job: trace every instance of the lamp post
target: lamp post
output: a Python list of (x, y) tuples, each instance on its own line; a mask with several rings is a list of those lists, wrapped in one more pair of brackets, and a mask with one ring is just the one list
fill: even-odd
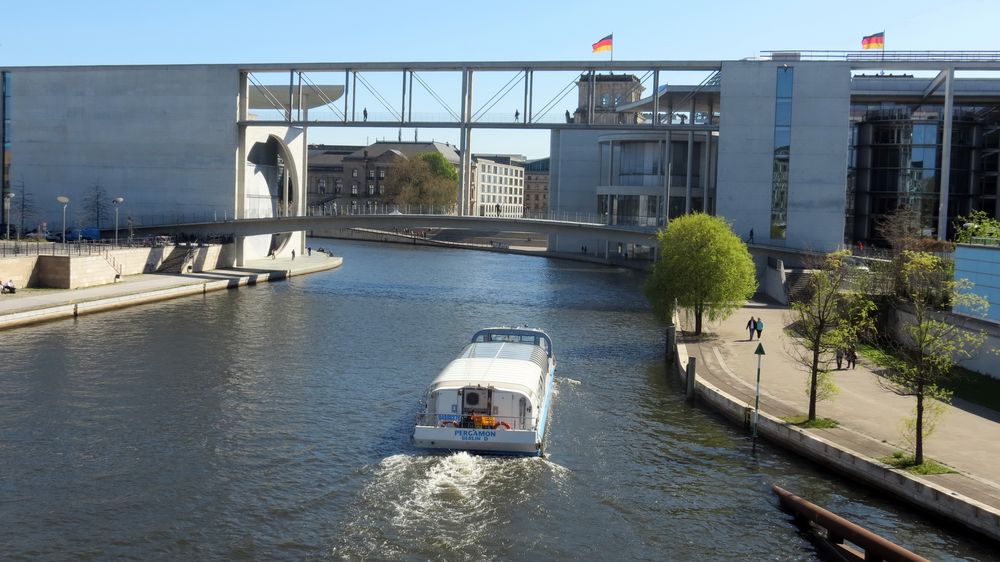
[(114, 244), (116, 248), (118, 245), (118, 228), (119, 208), (120, 204), (124, 202), (124, 198), (120, 196), (113, 199), (112, 202), (115, 208), (115, 233)]
[(6, 239), (10, 240), (10, 214), (11, 200), (15, 197), (15, 193), (9, 192), (4, 195), (4, 202), (3, 200), (5, 222), (6, 226)]
[(71, 200), (66, 196), (61, 195), (56, 198), (57, 202), (63, 205), (62, 230), (62, 237), (61, 241), (64, 243), (66, 242), (65, 238), (66, 230), (66, 211), (68, 204)]

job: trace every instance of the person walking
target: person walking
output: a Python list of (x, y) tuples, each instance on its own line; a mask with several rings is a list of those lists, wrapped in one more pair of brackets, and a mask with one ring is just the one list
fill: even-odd
[(519, 110), (515, 110), (515, 112), (514, 116), (515, 122), (519, 122), (519, 119), (520, 115)]
[(857, 356), (856, 349), (852, 346), (847, 349), (846, 355), (847, 367), (851, 369), (856, 369)]
[(754, 333), (756, 326), (756, 322), (755, 317), (751, 316), (747, 324), (745, 329), (749, 329), (749, 337), (748, 341), (752, 341)]
[(368, 112), (366, 106), (363, 110), (363, 120), (366, 122), (368, 119)]
[(291, 252), (291, 259), (294, 260), (296, 255), (294, 248)]
[(756, 321), (755, 328), (758, 341), (761, 339), (762, 330), (764, 329), (764, 322), (762, 318), (758, 317)]
[(838, 347), (835, 353), (835, 359), (837, 371), (843, 368), (842, 367), (844, 356), (844, 352), (843, 348)]
[(749, 231), (749, 234), (747, 243), (749, 244), (753, 244), (754, 242), (754, 230), (752, 227)]

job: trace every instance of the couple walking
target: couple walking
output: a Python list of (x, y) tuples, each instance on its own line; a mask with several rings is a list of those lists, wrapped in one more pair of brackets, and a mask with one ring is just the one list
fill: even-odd
[(745, 329), (749, 330), (749, 340), (747, 341), (752, 341), (755, 331), (757, 336), (758, 340), (760, 340), (762, 331), (764, 328), (764, 323), (761, 317), (755, 319), (752, 315), (747, 324)]

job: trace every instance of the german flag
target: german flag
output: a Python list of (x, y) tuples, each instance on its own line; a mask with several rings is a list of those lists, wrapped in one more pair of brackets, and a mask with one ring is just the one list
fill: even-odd
[(866, 50), (871, 49), (884, 49), (884, 32), (880, 32), (875, 34), (867, 36), (864, 36), (861, 42), (862, 49)]
[(608, 35), (592, 45), (593, 53), (609, 51), (613, 50), (613, 34)]

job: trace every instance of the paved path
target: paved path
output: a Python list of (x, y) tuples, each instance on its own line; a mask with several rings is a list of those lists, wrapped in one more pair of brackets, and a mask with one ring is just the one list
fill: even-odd
[[(698, 358), (697, 375), (742, 401), (753, 404), (757, 364), (755, 352), (759, 340), (749, 341), (745, 326), (751, 315), (764, 318), (765, 326), (761, 340), (765, 350), (761, 368), (761, 411), (780, 417), (805, 414), (808, 410), (805, 369), (792, 359), (793, 340), (782, 329), (791, 322), (788, 307), (753, 301), (725, 321), (705, 324), (703, 331), (712, 333), (712, 337), (699, 343), (685, 342), (689, 354)], [(955, 404), (947, 406), (934, 434), (924, 442), (925, 455), (954, 468), (959, 473), (921, 477), (1000, 510), (1000, 413), (955, 399)], [(884, 457), (903, 449), (901, 425), (904, 418), (911, 416), (915, 403), (915, 398), (898, 396), (882, 388), (865, 357), (860, 357), (857, 369), (834, 371), (834, 378), (841, 391), (835, 399), (817, 403), (817, 416), (838, 420), (839, 428), (808, 430), (829, 440), (872, 458)], [(693, 330), (693, 320), (681, 320), (682, 328)]]
[(340, 265), (342, 258), (329, 256), (324, 253), (313, 252), (313, 256), (300, 256), (295, 259), (284, 258), (249, 261), (241, 268), (227, 268), (188, 274), (144, 274), (127, 276), (117, 283), (77, 289), (18, 289), (16, 294), (0, 294), (0, 319), (22, 312), (39, 310), (71, 304), (96, 301), (146, 293), (191, 285), (199, 285), (208, 281), (235, 280), (263, 273), (276, 272), (289, 272), (294, 275), (334, 268)]

